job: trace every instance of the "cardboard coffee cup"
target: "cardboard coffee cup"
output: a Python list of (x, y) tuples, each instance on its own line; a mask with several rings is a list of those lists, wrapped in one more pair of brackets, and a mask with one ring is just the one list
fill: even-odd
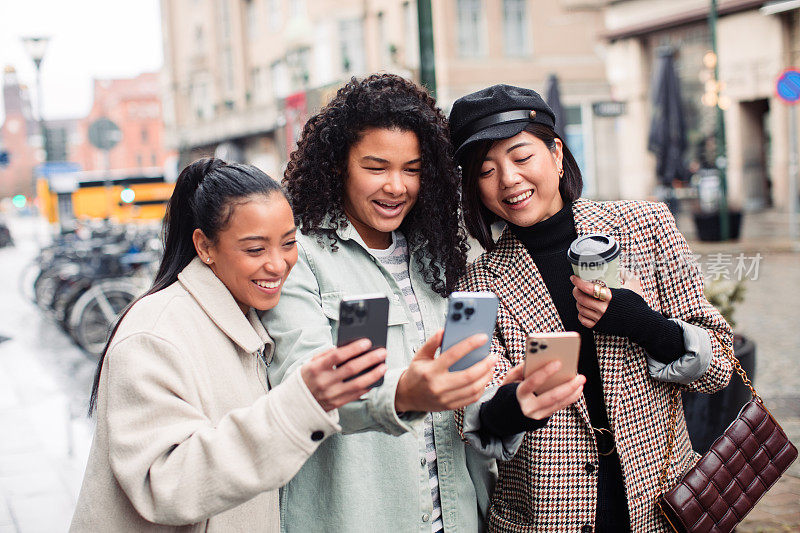
[(613, 237), (603, 234), (596, 233), (582, 236), (572, 242), (567, 252), (568, 258), (576, 275), (584, 280), (594, 282), (601, 282), (610, 288), (620, 288), (619, 271), (619, 264), (620, 246)]

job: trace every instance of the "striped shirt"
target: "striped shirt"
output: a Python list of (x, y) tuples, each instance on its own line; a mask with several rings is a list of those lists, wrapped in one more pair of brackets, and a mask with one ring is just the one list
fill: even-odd
[[(369, 249), (370, 253), (380, 261), (393, 277), (401, 290), (408, 308), (415, 323), (420, 339), (420, 343), (425, 340), (425, 332), (420, 309), (410, 281), (409, 272), (409, 256), (407, 243), (405, 238), (401, 232), (396, 231), (392, 233), (392, 242), (386, 250)], [(431, 518), (432, 532), (437, 533), (443, 530), (443, 526), (438, 478), (437, 459), (435, 445), (432, 414), (428, 413), (424, 420), (425, 460), (428, 467), (429, 482), (433, 504), (433, 509)]]

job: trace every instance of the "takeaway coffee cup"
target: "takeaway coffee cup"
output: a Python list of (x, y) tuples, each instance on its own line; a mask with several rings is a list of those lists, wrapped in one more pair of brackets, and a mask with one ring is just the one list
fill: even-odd
[(607, 235), (596, 233), (582, 236), (572, 242), (567, 252), (568, 258), (576, 275), (584, 280), (594, 282), (600, 281), (610, 288), (620, 288), (620, 282), (618, 273), (620, 248), (615, 239)]

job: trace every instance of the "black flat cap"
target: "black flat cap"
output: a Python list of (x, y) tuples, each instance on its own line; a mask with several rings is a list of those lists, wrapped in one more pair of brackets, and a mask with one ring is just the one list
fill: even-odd
[(478, 141), (506, 139), (518, 134), (530, 123), (539, 123), (553, 128), (555, 124), (555, 117), (552, 110), (537, 92), (533, 90), (500, 84), (483, 89), (460, 98), (453, 104), (449, 118), (451, 137), (456, 150), (455, 155), (458, 161), (468, 146)]

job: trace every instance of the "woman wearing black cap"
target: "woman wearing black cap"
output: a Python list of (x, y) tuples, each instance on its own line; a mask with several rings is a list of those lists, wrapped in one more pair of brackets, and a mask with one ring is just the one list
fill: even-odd
[[(487, 250), (469, 269), (458, 289), (495, 291), (501, 301), (492, 351), (500, 358), (491, 385), (481, 402), (467, 408), (459, 419), (465, 439), (500, 459), (500, 475), (489, 513), (490, 531), (660, 531), (668, 529), (655, 505), (666, 447), (670, 396), (676, 382), (703, 392), (716, 392), (727, 383), (732, 370), (726, 356), (732, 349), (732, 334), (726, 322), (702, 295), (703, 280), (669, 211), (663, 204), (635, 201), (595, 202), (580, 198), (582, 183), (580, 170), (563, 140), (554, 131), (554, 113), (535, 91), (499, 84), (456, 100), (449, 119), (458, 161), (462, 167), (463, 207), (468, 232)], [(579, 331), (581, 344), (578, 372), (587, 378), (580, 400), (545, 419), (537, 409), (528, 385), (515, 383), (522, 378), (526, 337), (533, 332)], [(641, 277), (614, 289), (574, 277), (566, 252), (577, 237), (598, 233), (612, 237), (619, 244), (621, 261)], [(668, 468), (668, 486), (697, 459), (689, 441), (682, 412), (678, 412), (675, 458)], [(490, 225), (502, 219), (507, 226), (496, 243), (492, 237)], [(535, 399), (559, 392), (555, 388)]]

